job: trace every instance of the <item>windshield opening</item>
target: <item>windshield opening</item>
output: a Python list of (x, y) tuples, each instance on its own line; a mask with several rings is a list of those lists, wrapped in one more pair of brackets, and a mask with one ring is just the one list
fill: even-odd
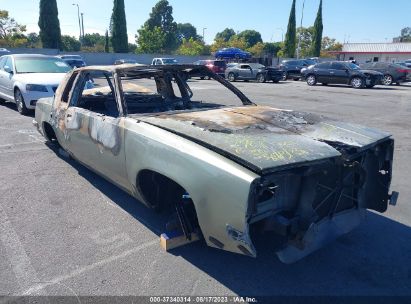
[(55, 58), (15, 58), (16, 73), (66, 73), (71, 70), (70, 66), (69, 66), (62, 60)]
[[(245, 104), (252, 104), (241, 92), (237, 94), (235, 87), (220, 77), (208, 72), (208, 68), (183, 70), (179, 69), (150, 69), (132, 70), (120, 72), (120, 79), (123, 92), (123, 99), (128, 114), (136, 114), (159, 113), (189, 110), (197, 110), (223, 107), (230, 106), (239, 106)], [(197, 77), (201, 73), (209, 73), (210, 77), (217, 80), (222, 84), (215, 89), (215, 94), (211, 94), (195, 81), (190, 79), (190, 77)], [(229, 99), (226, 94), (218, 93), (224, 90), (231, 90), (232, 93)]]

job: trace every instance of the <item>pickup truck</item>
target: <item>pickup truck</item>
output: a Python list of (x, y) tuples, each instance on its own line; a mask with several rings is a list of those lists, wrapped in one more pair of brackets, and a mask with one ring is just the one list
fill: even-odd
[[(164, 212), (170, 218), (164, 229), (176, 229), (189, 240), (194, 233), (201, 236), (208, 246), (252, 257), (256, 257), (258, 249), (280, 240), (275, 253), (285, 263), (295, 262), (332, 240), (356, 227), (366, 215), (367, 208), (383, 213), (390, 204), (395, 205), (398, 194), (389, 192), (392, 170), (394, 140), (388, 133), (354, 124), (341, 122), (314, 114), (256, 105), (232, 84), (203, 66), (195, 65), (163, 65), (159, 66), (129, 65), (86, 67), (70, 71), (58, 88), (54, 97), (37, 101), (34, 123), (38, 130), (47, 140), (58, 145), (72, 157), (130, 194), (150, 208)], [(208, 75), (215, 80), (216, 89), (196, 90), (183, 80), (183, 73)], [(94, 79), (94, 88), (84, 86), (89, 79)], [(261, 235), (265, 241), (258, 241)]]

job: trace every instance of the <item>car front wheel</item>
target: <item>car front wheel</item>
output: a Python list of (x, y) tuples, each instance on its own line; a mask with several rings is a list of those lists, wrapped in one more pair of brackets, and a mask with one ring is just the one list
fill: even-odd
[(266, 80), (264, 75), (262, 74), (258, 74), (257, 77), (257, 82), (262, 83), (264, 83)]
[(16, 103), (17, 109), (20, 114), (25, 115), (28, 113), (28, 110), (25, 104), (25, 102), (22, 94), (20, 90), (18, 89), (16, 89), (14, 95), (14, 99)]
[(229, 73), (228, 76), (228, 80), (231, 82), (235, 82), (236, 81), (236, 77), (235, 77), (234, 73)]
[(363, 79), (359, 77), (356, 77), (352, 78), (351, 82), (351, 86), (354, 88), (359, 89), (363, 87), (364, 83)]
[(393, 78), (392, 76), (387, 74), (388, 75), (384, 75), (383, 82), (384, 85), (388, 85), (387, 86), (392, 84), (393, 82)]
[(288, 79), (288, 77), (287, 72), (284, 71), (282, 76), (282, 80), (284, 81)]
[(316, 85), (317, 81), (316, 77), (314, 76), (316, 75), (311, 75), (307, 76), (307, 77), (306, 81), (309, 86), (313, 86)]

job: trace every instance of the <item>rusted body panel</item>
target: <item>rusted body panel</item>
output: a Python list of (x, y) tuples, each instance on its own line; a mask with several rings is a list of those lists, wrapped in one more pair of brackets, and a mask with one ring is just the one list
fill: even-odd
[[(328, 241), (349, 231), (359, 223), (368, 208), (384, 213), (391, 198), (389, 192), (393, 155), (393, 141), (388, 133), (361, 126), (340, 122), (317, 115), (256, 105), (229, 83), (205, 69), (214, 78), (238, 95), (244, 106), (206, 108), (190, 104), (191, 91), (178, 73), (189, 71), (192, 66), (166, 66), (162, 67), (124, 66), (112, 67), (87, 67), (70, 72), (56, 92), (55, 98), (41, 100), (37, 103), (35, 120), (40, 132), (49, 139), (53, 134), (61, 147), (76, 159), (137, 198), (149, 207), (156, 208), (166, 196), (160, 196), (171, 189), (182, 198), (188, 196), (196, 217), (189, 220), (189, 224), (200, 229), (208, 246), (256, 257), (257, 251), (252, 240), (255, 231), (273, 233), (284, 237), (285, 243), (277, 253), (282, 262), (293, 262), (312, 252)], [(168, 110), (131, 114), (125, 97), (127, 93), (144, 102), (144, 96), (151, 97), (149, 101), (138, 106), (147, 107), (157, 95), (164, 95)], [(92, 70), (113, 73), (113, 78), (107, 87), (84, 89), (85, 75)], [(75, 97), (90, 100), (117, 103), (118, 115), (106, 115), (79, 105)], [(121, 78), (148, 77), (157, 77), (157, 93), (135, 84), (121, 84)], [(171, 93), (171, 78), (178, 83), (182, 98), (169, 100)], [(179, 109), (173, 108), (174, 101)]]

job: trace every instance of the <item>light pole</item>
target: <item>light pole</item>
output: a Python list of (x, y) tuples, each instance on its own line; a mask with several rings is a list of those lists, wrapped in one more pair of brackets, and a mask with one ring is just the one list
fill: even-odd
[(83, 40), (84, 38), (85, 33), (84, 30), (84, 13), (81, 13), (81, 21), (82, 35)]
[(205, 44), (205, 30), (208, 28), (203, 28), (203, 41)]
[[(297, 58), (298, 60), (300, 56), (301, 40), (301, 31), (298, 38), (297, 54)], [(302, 29), (302, 25), (304, 12), (305, 0), (303, 0), (302, 12), (300, 26), (300, 32)]]
[(79, 5), (75, 3), (72, 4), (73, 6), (77, 6), (78, 18), (79, 28), (80, 34), (79, 39), (81, 43), (82, 40), (82, 29), (81, 25), (80, 12)]

